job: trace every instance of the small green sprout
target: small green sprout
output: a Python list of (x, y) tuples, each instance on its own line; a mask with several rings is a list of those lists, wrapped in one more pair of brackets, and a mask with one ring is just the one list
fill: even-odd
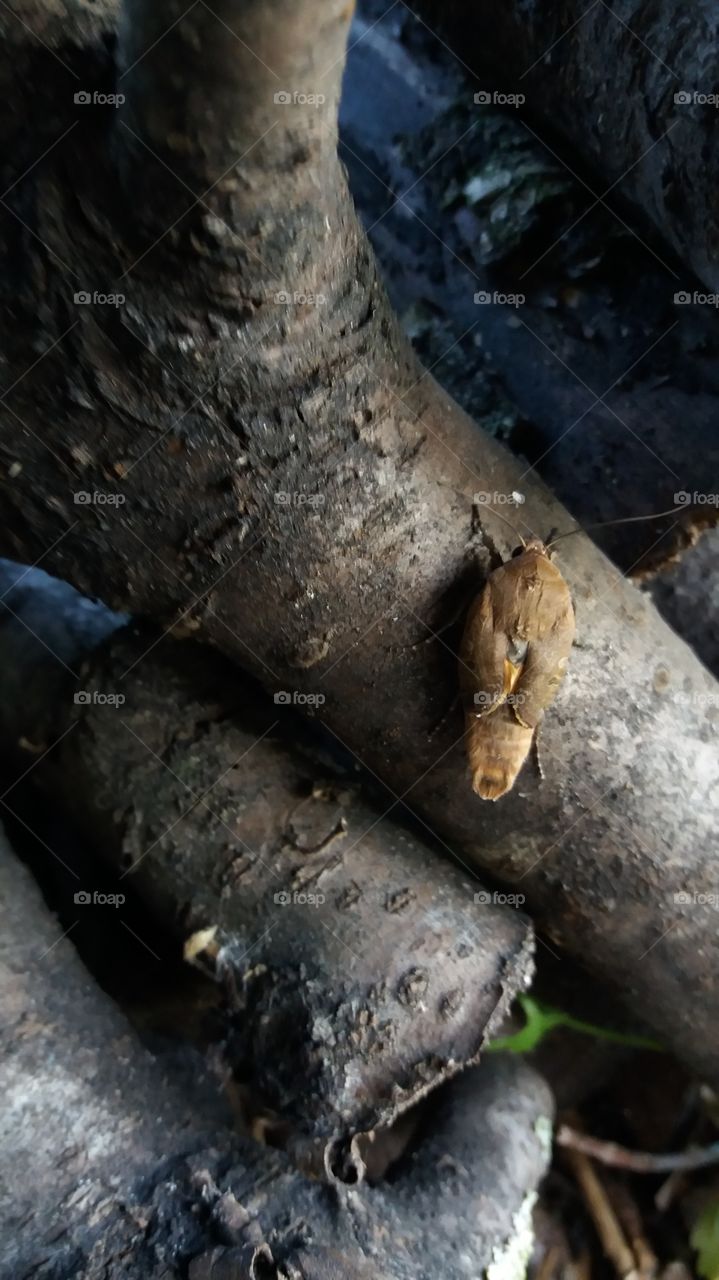
[(495, 1039), (487, 1047), (490, 1052), (504, 1051), (521, 1054), (533, 1051), (549, 1032), (558, 1027), (562, 1026), (584, 1034), (630, 1047), (662, 1052), (663, 1048), (659, 1043), (647, 1037), (625, 1033), (597, 1026), (573, 1017), (564, 1011), (542, 1003), (528, 995), (519, 995), (518, 1000), (526, 1019), (524, 1027), (513, 1035)]

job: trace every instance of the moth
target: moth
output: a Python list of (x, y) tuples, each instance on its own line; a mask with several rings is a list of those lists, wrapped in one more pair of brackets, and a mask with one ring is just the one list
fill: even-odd
[[(517, 546), (510, 559), (494, 569), (468, 612), (459, 654), (459, 684), (465, 719), (465, 737), (474, 791), (483, 799), (496, 800), (511, 790), (531, 748), (544, 712), (552, 703), (564, 676), (575, 636), (575, 616), (568, 584), (550, 557), (551, 547), (561, 538), (586, 531), (582, 527), (560, 534), (546, 544), (536, 537)], [(586, 526), (592, 528), (660, 518), (683, 510), (681, 506), (651, 515), (630, 517)]]
[(517, 547), (510, 559), (491, 572), (482, 591), (469, 609), (459, 655), (460, 690), (465, 718), (465, 737), (474, 791), (483, 799), (496, 800), (511, 790), (529, 753), (542, 716), (555, 697), (565, 672), (575, 635), (575, 617), (569, 588), (557, 566), (550, 560), (550, 548), (536, 537)]

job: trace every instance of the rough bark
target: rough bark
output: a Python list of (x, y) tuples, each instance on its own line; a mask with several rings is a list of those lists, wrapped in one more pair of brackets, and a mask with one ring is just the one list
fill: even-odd
[[(451, 1092), (443, 1092), (414, 1152), (406, 1156), (393, 1186), (330, 1190), (299, 1176), (283, 1155), (240, 1138), (227, 1127), (228, 1111), (195, 1055), (163, 1064), (143, 1049), (115, 1007), (92, 982), (31, 879), (4, 842), (0, 843), (0, 887), (6, 904), (0, 938), (0, 990), (3, 1104), (0, 1167), (0, 1276), (5, 1280), (31, 1275), (51, 1279), (173, 1280), (230, 1277), (234, 1280), (366, 1280), (370, 1276), (396, 1280), (475, 1277), (503, 1258), (516, 1274), (531, 1242), (530, 1220), (534, 1189), (546, 1163), (552, 1106), (545, 1084), (524, 1064), (490, 1060), (482, 1072), (469, 1072)], [(441, 1156), (447, 1171), (437, 1176)]]
[[(158, 161), (156, 193), (144, 187), (150, 208), (128, 206), (131, 187), (115, 184), (116, 118), (70, 134), (12, 192), (41, 240), (11, 231), (25, 289), (6, 299), (8, 387), (0, 443), (7, 550), (24, 559), (36, 556), (87, 591), (169, 621), (178, 616), (271, 685), (326, 694), (322, 720), (464, 857), (521, 889), (547, 934), (624, 991), (632, 1006), (701, 1073), (715, 1074), (718, 1042), (715, 913), (699, 896), (713, 891), (714, 686), (691, 654), (585, 538), (564, 543), (560, 562), (575, 596), (579, 638), (566, 682), (543, 731), (546, 778), (524, 777), (510, 795), (491, 808), (473, 797), (467, 781), (458, 717), (430, 736), (456, 687), (455, 658), (445, 645), (407, 647), (446, 619), (448, 604), (470, 577), (471, 505), (476, 489), (510, 494), (525, 468), (474, 426), (417, 366), (397, 331), (330, 149), (306, 105), (258, 143), (256, 113), (232, 119), (232, 138), (246, 153), (227, 192), (221, 180), (208, 210), (200, 203), (157, 245), (137, 228), (171, 203), (169, 175)], [(125, 308), (82, 307), (76, 323), (67, 276), (56, 257), (99, 289), (123, 277)], [(539, 484), (523, 484), (522, 531), (567, 527), (568, 517)], [(281, 157), (296, 143), (282, 207), (265, 195), (275, 132)], [(479, 529), (480, 566), (486, 571), (491, 546), (510, 549), (503, 527), (488, 510)], [(234, 89), (217, 88), (223, 113), (241, 101), (236, 78), (252, 77), (257, 59), (237, 45)], [(183, 24), (142, 60), (146, 78), (174, 54)], [(72, 504), (79, 490), (122, 491), (122, 507)], [(187, 119), (186, 154), (204, 156), (205, 115)], [(29, 377), (9, 387), (27, 368), (28, 343), (44, 355)], [(284, 8), (266, 5), (256, 19), (275, 27)], [(700, 991), (707, 1019), (697, 1020), (686, 990)], [(216, 20), (198, 6), (190, 27)], [(175, 197), (180, 214), (188, 194), (178, 182)], [(137, 124), (141, 94), (128, 105)], [(276, 304), (270, 288), (292, 295)], [(179, 10), (161, 5), (168, 24)]]
[[(59, 798), (119, 874), (115, 892), (136, 888), (182, 945), (205, 929), (213, 931), (196, 958), (227, 987), (227, 1058), (235, 1073), (279, 1119), (297, 1158), (324, 1176), (362, 1176), (361, 1160), (349, 1152), (354, 1135), (391, 1123), (399, 1113), (477, 1058), (516, 994), (531, 982), (532, 926), (518, 910), (492, 906), (469, 868), (454, 867), (361, 800), (355, 782), (330, 761), (292, 751), (277, 727), (277, 708), (225, 662), (187, 642), (148, 656), (154, 636), (121, 631), (107, 648), (95, 648), (102, 621), (71, 589), (48, 579), (32, 588), (37, 573), (9, 592), (1, 638), (0, 719), (6, 742), (56, 745), (32, 773)], [(94, 892), (71, 865), (58, 890), (69, 919), (88, 909), (71, 905), (77, 891)], [(122, 706), (99, 701), (122, 687)], [(73, 701), (78, 688), (69, 669), (79, 670), (83, 704)], [(14, 813), (12, 792), (0, 804)]]
[[(467, 412), (485, 423), (536, 471), (582, 526), (671, 508), (676, 492), (711, 494), (719, 460), (715, 324), (712, 306), (675, 306), (672, 278), (650, 248), (632, 213), (597, 207), (584, 218), (588, 199), (573, 156), (560, 156), (544, 123), (511, 109), (474, 104), (475, 84), (461, 60), (402, 5), (386, 11), (377, 2), (363, 4), (353, 24), (341, 106), (341, 148), (354, 198), (375, 249), (392, 304), (404, 320), (420, 357)], [(702, 523), (716, 523), (716, 507), (706, 504), (666, 518), (592, 528), (592, 537), (613, 562), (648, 588), (661, 614), (712, 671), (719, 676), (719, 577), (714, 567), (716, 534), (698, 537)], [(495, 292), (525, 296), (521, 307), (474, 304), (476, 291)], [(493, 180), (499, 188), (476, 204), (466, 195), (472, 183), (491, 191)], [(558, 180), (563, 196), (550, 194)]]
[(120, 1208), (124, 1189), (140, 1188), (142, 1177), (155, 1162), (160, 1178), (165, 1158), (168, 1165), (203, 1142), (212, 1123), (220, 1128), (229, 1118), (214, 1085), (206, 1079), (200, 1060), (188, 1064), (197, 1079), (192, 1089), (173, 1080), (140, 1047), (122, 1018), (94, 986), (58, 925), (45, 908), (36, 885), (14, 857), (3, 836), (0, 859), (3, 917), (0, 951), (0, 1002), (2, 1006), (2, 1153), (0, 1211), (2, 1222), (2, 1276), (27, 1275), (32, 1256), (37, 1264), (52, 1243), (55, 1267), (40, 1274), (70, 1274), (82, 1238), (87, 1255), (98, 1246), (107, 1227), (107, 1258), (143, 1233), (130, 1207), (125, 1224)]
[[(406, 321), (422, 359), (466, 411), (487, 423), (544, 481), (582, 526), (671, 509), (677, 492), (711, 494), (719, 458), (715, 429), (717, 402), (715, 309), (710, 306), (676, 306), (673, 295), (680, 285), (648, 246), (640, 212), (596, 207), (577, 173), (577, 157), (558, 153), (554, 136), (533, 112), (474, 103), (476, 83), (459, 57), (402, 5), (387, 10), (375, 0), (355, 20), (343, 88), (340, 138), (353, 194), (376, 251), (394, 308)], [(716, 506), (692, 504), (681, 516), (592, 529), (592, 538), (624, 572), (645, 576), (684, 551), (703, 523), (716, 523)], [(663, 615), (717, 671), (708, 627), (698, 637), (688, 618), (659, 604)], [(523, 297), (522, 305), (476, 304), (475, 296)], [(485, 192), (480, 200), (469, 195), (472, 186)]]
[[(553, 132), (571, 142), (583, 160), (604, 175), (605, 183), (592, 188), (601, 197), (611, 184), (614, 199), (630, 199), (689, 268), (713, 291), (719, 290), (719, 207), (711, 175), (717, 164), (716, 94), (719, 15), (711, 0), (695, 0), (678, 15), (672, 0), (617, 0), (586, 5), (580, 0), (567, 0), (549, 7), (537, 0), (503, 6), (498, 14), (490, 4), (468, 5), (459, 0), (448, 5), (422, 0), (413, 6), (451, 39), (465, 64), (491, 81), (502, 93), (523, 93), (531, 112), (545, 120)], [(675, 102), (675, 95), (684, 93), (692, 100)]]

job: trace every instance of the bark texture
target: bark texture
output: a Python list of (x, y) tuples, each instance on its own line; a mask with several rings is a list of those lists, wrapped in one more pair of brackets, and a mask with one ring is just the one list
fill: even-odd
[[(564, 543), (560, 562), (574, 597), (579, 635), (567, 679), (542, 731), (546, 779), (525, 774), (510, 794), (491, 808), (471, 794), (457, 717), (431, 736), (456, 687), (456, 659), (445, 644), (410, 646), (443, 621), (472, 574), (474, 550), (485, 573), (493, 547), (510, 550), (504, 527), (487, 510), (473, 540), (471, 509), (476, 489), (510, 494), (524, 467), (476, 428), (418, 367), (396, 329), (339, 171), (307, 122), (308, 105), (298, 104), (297, 125), (282, 124), (258, 141), (256, 114), (242, 115), (236, 63), (233, 87), (217, 87), (218, 112), (234, 111), (231, 136), (244, 153), (224, 202), (218, 191), (186, 212), (186, 190), (177, 183), (178, 224), (157, 244), (150, 233), (155, 194), (144, 188), (150, 209), (132, 205), (132, 164), (114, 170), (121, 122), (115, 112), (90, 114), (6, 197), (32, 234), (10, 216), (2, 231), (22, 284), (4, 295), (8, 381), (0, 430), (5, 551), (43, 563), (106, 601), (188, 626), (276, 688), (324, 693), (323, 722), (466, 859), (522, 890), (546, 933), (626, 994), (632, 1008), (701, 1073), (714, 1076), (719, 1055), (716, 916), (706, 899), (714, 884), (712, 846), (717, 778), (715, 687), (694, 657), (585, 538)], [(523, 484), (522, 533), (567, 527), (568, 516), (539, 484)], [(275, 133), (283, 159), (298, 130), (306, 138), (286, 179), (282, 209), (265, 195)], [(125, 305), (72, 306), (72, 275), (104, 292), (122, 278)], [(186, 155), (204, 155), (205, 113), (187, 119)], [(143, 77), (158, 76), (173, 46), (162, 43), (144, 54)], [(161, 157), (155, 196), (164, 219), (172, 199)], [(213, 16), (198, 6), (191, 26), (201, 45)], [(236, 57), (250, 79), (257, 59), (238, 43)], [(284, 7), (266, 5), (256, 20), (274, 26)], [(707, 1016), (700, 1026), (687, 991), (699, 992)], [(143, 100), (140, 88), (126, 105), (140, 126)], [(111, 490), (126, 500), (116, 507), (92, 498)], [(27, 378), (29, 346), (43, 357)], [(179, 11), (170, 3), (161, 7), (168, 25)], [(204, 84), (207, 112), (213, 107), (212, 85)], [(328, 149), (335, 124), (325, 118)]]
[[(330, 763), (291, 750), (277, 726), (276, 708), (225, 662), (187, 642), (148, 656), (154, 635), (121, 631), (106, 647), (96, 648), (100, 619), (71, 589), (50, 580), (33, 591), (26, 580), (4, 597), (9, 608), (0, 635), (3, 653), (0, 720), (6, 741), (54, 747), (32, 774), (59, 797), (118, 873), (117, 892), (135, 887), (182, 943), (197, 947), (197, 958), (227, 989), (227, 1059), (236, 1074), (279, 1118), (298, 1159), (324, 1176), (362, 1177), (362, 1163), (350, 1146), (355, 1135), (392, 1122), (400, 1112), (477, 1058), (516, 994), (529, 984), (533, 970), (531, 925), (519, 911), (493, 906), (469, 868), (454, 867), (364, 803), (353, 780)], [(60, 889), (71, 916), (77, 891), (94, 892), (69, 873)], [(66, 665), (58, 684), (55, 653)], [(13, 813), (12, 793), (1, 802)], [(67, 667), (82, 672), (77, 685)], [(122, 688), (123, 706), (111, 701)]]
[(719, 17), (712, 0), (695, 0), (679, 14), (670, 0), (616, 0), (587, 5), (580, 0), (566, 0), (548, 7), (537, 0), (504, 6), (499, 14), (487, 3), (471, 6), (460, 0), (448, 5), (422, 0), (414, 7), (450, 38), (465, 64), (505, 93), (523, 93), (529, 110), (575, 147), (585, 166), (589, 162), (606, 179), (594, 192), (603, 197), (610, 183), (614, 199), (631, 200), (681, 260), (713, 291), (719, 290), (719, 207), (713, 182), (707, 179), (717, 164), (716, 99)]
[[(363, 6), (353, 25), (341, 109), (341, 150), (357, 205), (377, 253), (390, 296), (424, 362), (467, 411), (485, 423), (536, 471), (582, 526), (670, 509), (679, 491), (687, 503), (681, 515), (592, 529), (592, 538), (623, 571), (642, 577), (678, 557), (698, 536), (702, 524), (716, 523), (716, 507), (691, 498), (714, 491), (719, 452), (714, 424), (717, 415), (716, 330), (713, 306), (675, 305), (674, 292), (687, 281), (668, 266), (668, 250), (651, 250), (636, 212), (597, 205), (577, 174), (576, 156), (558, 154), (555, 137), (534, 113), (473, 102), (476, 85), (460, 58), (402, 5), (387, 11), (377, 1)], [(716, 657), (703, 605), (699, 628), (660, 591), (654, 595), (662, 614), (716, 673)], [(516, 307), (488, 301), (511, 295), (525, 299)], [(692, 577), (683, 554), (675, 580)], [(387, 135), (387, 118), (399, 133)]]
[[(531, 1243), (531, 1203), (546, 1162), (552, 1107), (545, 1084), (523, 1063), (493, 1060), (439, 1097), (436, 1110), (413, 1154), (407, 1156), (392, 1187), (329, 1190), (300, 1176), (281, 1155), (232, 1134), (225, 1106), (195, 1055), (164, 1065), (143, 1049), (116, 1009), (94, 985), (31, 880), (3, 839), (0, 845), (0, 887), (4, 904), (0, 952), (3, 1114), (0, 1165), (0, 1275), (4, 1280), (33, 1275), (48, 1280), (172, 1280), (226, 1277), (235, 1280), (397, 1280), (475, 1277), (503, 1259), (516, 1274)], [(440, 1159), (450, 1162), (438, 1177)]]

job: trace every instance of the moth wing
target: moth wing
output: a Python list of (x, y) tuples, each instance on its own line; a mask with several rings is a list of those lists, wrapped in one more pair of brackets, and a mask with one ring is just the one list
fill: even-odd
[(544, 712), (554, 699), (565, 672), (575, 635), (575, 618), (569, 589), (557, 569), (553, 575), (546, 575), (536, 601), (532, 626), (529, 630), (526, 656), (520, 678), (515, 688), (515, 698), (512, 704), (515, 716), (520, 724), (533, 729), (538, 725)]
[(503, 575), (504, 565), (491, 574), (483, 590), (471, 606), (465, 626), (460, 652), (460, 684), (465, 709), (476, 716), (489, 715), (505, 702), (508, 695), (513, 691), (521, 674), (521, 666), (509, 660), (506, 635), (498, 624), (496, 577)]

